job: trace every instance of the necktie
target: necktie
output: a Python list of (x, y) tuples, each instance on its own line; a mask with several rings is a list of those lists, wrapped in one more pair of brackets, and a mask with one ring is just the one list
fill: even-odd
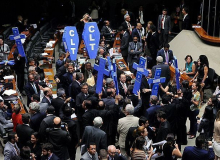
[(135, 43), (135, 51), (137, 51), (137, 43)]
[(96, 160), (95, 157), (95, 155), (92, 155), (92, 160)]
[(14, 147), (18, 156), (20, 155), (18, 148), (14, 145)]
[(32, 83), (32, 86), (35, 92), (35, 94), (38, 94), (36, 87), (34, 83)]
[(164, 20), (164, 16), (162, 16), (161, 23), (161, 29), (165, 29), (163, 27)]
[(124, 92), (126, 93), (127, 92), (127, 88), (125, 83), (123, 83)]
[(166, 59), (167, 65), (169, 62), (168, 51), (167, 53), (166, 51)]

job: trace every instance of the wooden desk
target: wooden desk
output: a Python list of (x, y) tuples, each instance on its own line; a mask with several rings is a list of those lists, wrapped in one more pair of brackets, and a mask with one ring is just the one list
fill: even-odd
[(116, 47), (118, 49), (120, 49), (116, 52), (120, 52), (119, 53), (121, 52), (120, 48), (121, 44), (120, 36), (120, 32), (119, 31), (116, 35), (113, 45), (113, 53), (115, 53), (116, 51)]
[[(116, 62), (118, 69), (122, 70), (123, 71), (129, 71), (129, 68), (127, 64), (124, 59), (117, 59)], [(122, 63), (127, 67), (123, 68), (120, 66), (120, 63)]]
[[(190, 78), (187, 74), (183, 73), (184, 74), (180, 74), (180, 82), (181, 84), (183, 80), (188, 80), (189, 82), (189, 86), (191, 86), (193, 82), (191, 82), (192, 78)], [(175, 68), (172, 66), (170, 66), (171, 79), (169, 80), (173, 80), (175, 76)]]
[(198, 36), (203, 40), (207, 42), (214, 43), (220, 45), (220, 38), (219, 37), (215, 37), (208, 35), (206, 31), (202, 28), (196, 28), (194, 29)]
[(52, 89), (52, 93), (55, 94), (57, 93), (57, 84), (54, 79), (54, 72), (52, 68), (45, 68), (44, 71), (45, 78), (48, 78), (49, 83), (51, 83), (53, 87)]

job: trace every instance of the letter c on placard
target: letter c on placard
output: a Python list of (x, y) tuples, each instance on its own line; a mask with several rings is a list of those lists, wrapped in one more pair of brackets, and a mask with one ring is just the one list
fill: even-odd
[(70, 36), (74, 36), (74, 30), (70, 30), (69, 33)]
[[(95, 32), (94, 28), (96, 27), (93, 26), (89, 26), (89, 32), (91, 33)], [(93, 29), (92, 30), (92, 28), (93, 28)]]

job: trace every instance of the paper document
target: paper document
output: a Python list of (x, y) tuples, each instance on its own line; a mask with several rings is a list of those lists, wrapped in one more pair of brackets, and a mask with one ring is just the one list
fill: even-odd
[(3, 77), (5, 79), (14, 79), (14, 76), (12, 75)]
[(9, 89), (11, 90), (5, 90), (3, 94), (3, 95), (7, 95), (8, 96), (12, 95), (16, 93), (16, 90), (15, 90)]

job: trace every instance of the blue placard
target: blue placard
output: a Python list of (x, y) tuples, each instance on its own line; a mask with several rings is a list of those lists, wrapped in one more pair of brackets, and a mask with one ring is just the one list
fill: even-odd
[[(79, 41), (78, 33), (77, 32), (76, 27), (72, 26), (69, 26), (65, 27), (64, 31), (63, 38), (62, 38), (64, 43), (64, 47), (67, 53), (67, 50), (70, 54), (70, 59), (72, 60), (76, 60), (77, 58), (77, 53), (78, 49)], [(65, 47), (66, 44), (66, 49)]]
[(160, 77), (161, 73), (161, 68), (157, 68), (155, 73), (154, 78), (152, 78), (148, 80), (148, 84), (153, 84), (151, 95), (153, 95), (157, 96), (159, 87), (159, 83), (163, 83), (167, 80), (166, 79), (165, 77)]
[(84, 29), (82, 36), (90, 59), (95, 59), (97, 55), (98, 49), (100, 38), (100, 33), (96, 22), (89, 22), (85, 24)]
[(107, 57), (108, 63), (108, 68), (110, 72), (111, 77), (114, 81), (115, 86), (116, 90), (116, 95), (120, 94), (119, 93), (118, 83), (117, 76), (117, 66), (115, 62), (115, 59), (113, 59), (113, 64), (111, 61), (110, 56)]
[(133, 93), (137, 95), (137, 93), (140, 89), (142, 79), (142, 75), (148, 76), (149, 72), (147, 70), (145, 66), (146, 62), (146, 59), (144, 57), (140, 57), (139, 64), (135, 63), (133, 63), (133, 67), (136, 71), (137, 70), (136, 78), (133, 90)]
[(11, 35), (9, 36), (10, 40), (15, 40), (17, 46), (18, 52), (21, 56), (21, 57), (25, 57), (26, 60), (26, 57), (24, 49), (22, 44), (21, 39), (24, 39), (25, 37), (25, 35), (23, 34), (19, 34), (19, 31), (17, 27), (13, 27), (12, 30), (12, 31), (14, 35)]
[(110, 72), (110, 71), (105, 69), (106, 59), (102, 58), (100, 58), (99, 62), (99, 66), (95, 64), (94, 67), (94, 69), (98, 71), (96, 86), (96, 93), (98, 94), (102, 92), (103, 81), (104, 75), (105, 75), (109, 76)]
[(174, 62), (175, 70), (175, 74), (177, 89), (177, 91), (180, 90), (180, 83), (179, 79), (180, 75), (180, 72), (178, 68), (178, 63), (176, 57), (174, 57)]

